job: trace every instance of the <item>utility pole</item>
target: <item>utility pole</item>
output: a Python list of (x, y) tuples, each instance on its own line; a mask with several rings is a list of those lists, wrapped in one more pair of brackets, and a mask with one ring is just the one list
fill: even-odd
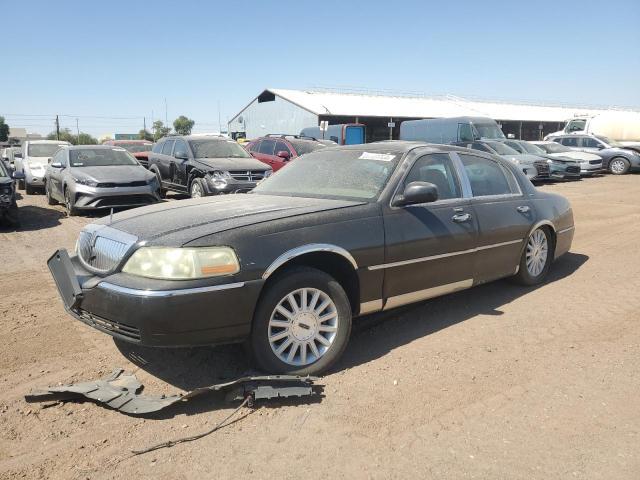
[(60, 140), (60, 135), (59, 118), (57, 114), (56, 117), (56, 136), (57, 140)]
[(168, 126), (168, 116), (167, 101), (165, 96), (164, 100), (165, 106), (165, 126)]
[(143, 117), (143, 135), (145, 138), (142, 139), (146, 141), (146, 117)]
[(77, 134), (78, 144), (80, 144), (80, 140), (79, 123), (79, 121), (77, 117), (76, 120)]
[(220, 105), (220, 101), (218, 101), (218, 115), (219, 129), (219, 133), (222, 134), (221, 118)]

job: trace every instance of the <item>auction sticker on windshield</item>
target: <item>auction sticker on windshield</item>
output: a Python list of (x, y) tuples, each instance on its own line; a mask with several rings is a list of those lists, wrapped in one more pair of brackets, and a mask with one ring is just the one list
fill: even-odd
[(384, 161), (387, 162), (392, 161), (395, 157), (395, 155), (391, 154), (375, 153), (367, 152), (363, 152), (359, 158), (359, 159), (368, 160)]

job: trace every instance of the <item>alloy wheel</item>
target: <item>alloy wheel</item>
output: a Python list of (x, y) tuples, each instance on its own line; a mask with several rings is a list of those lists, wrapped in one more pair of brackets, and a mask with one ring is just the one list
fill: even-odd
[(610, 166), (612, 173), (616, 174), (620, 174), (624, 172), (626, 167), (624, 160), (620, 159), (615, 159), (611, 161)]
[(289, 365), (302, 366), (310, 365), (320, 359), (327, 352), (334, 342), (339, 327), (339, 316), (336, 306), (330, 297), (324, 291), (314, 288), (301, 288), (286, 295), (276, 306), (271, 315), (268, 326), (269, 343), (274, 354), (283, 362)]
[(547, 237), (543, 230), (537, 229), (529, 238), (526, 249), (526, 264), (528, 273), (533, 277), (538, 277), (543, 271), (547, 262), (548, 252), (548, 244)]
[(191, 188), (191, 197), (194, 198), (201, 198), (203, 195), (202, 189), (199, 183), (197, 182), (193, 182)]

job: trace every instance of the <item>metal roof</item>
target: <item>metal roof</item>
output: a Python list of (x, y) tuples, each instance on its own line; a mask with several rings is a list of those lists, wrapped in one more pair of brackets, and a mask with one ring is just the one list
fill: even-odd
[(465, 116), (486, 116), (496, 120), (515, 121), (540, 121), (563, 122), (569, 118), (580, 115), (589, 115), (615, 110), (602, 108), (522, 104), (470, 100), (449, 95), (441, 97), (380, 95), (376, 94), (346, 93), (306, 90), (270, 89), (266, 90), (317, 115), (396, 117), (431, 118)]

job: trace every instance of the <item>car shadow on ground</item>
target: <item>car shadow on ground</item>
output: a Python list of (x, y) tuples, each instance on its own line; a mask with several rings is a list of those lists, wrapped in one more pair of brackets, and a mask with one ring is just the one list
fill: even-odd
[[(559, 259), (553, 266), (545, 283), (535, 287), (523, 287), (504, 280), (488, 284), (387, 312), (362, 317), (355, 320), (350, 342), (344, 355), (331, 372), (355, 367), (383, 356), (397, 347), (461, 322), (469, 320), (478, 315), (503, 315), (501, 307), (536, 289), (562, 279), (574, 273), (588, 260), (588, 256), (576, 253), (568, 253)], [(254, 373), (241, 345), (227, 345), (214, 348), (209, 347), (189, 348), (151, 348), (115, 341), (117, 347), (123, 355), (139, 367), (160, 380), (180, 389), (189, 390), (218, 383), (225, 380)], [(210, 400), (194, 399), (189, 402), (189, 407), (180, 409), (189, 414), (213, 408)], [(276, 407), (285, 404), (286, 400), (269, 404)]]
[(32, 205), (28, 205), (19, 207), (18, 212), (20, 222), (19, 226), (15, 227), (4, 224), (0, 224), (0, 233), (41, 230), (55, 227), (61, 224), (60, 220), (66, 216), (64, 212), (50, 208), (44, 208)]

